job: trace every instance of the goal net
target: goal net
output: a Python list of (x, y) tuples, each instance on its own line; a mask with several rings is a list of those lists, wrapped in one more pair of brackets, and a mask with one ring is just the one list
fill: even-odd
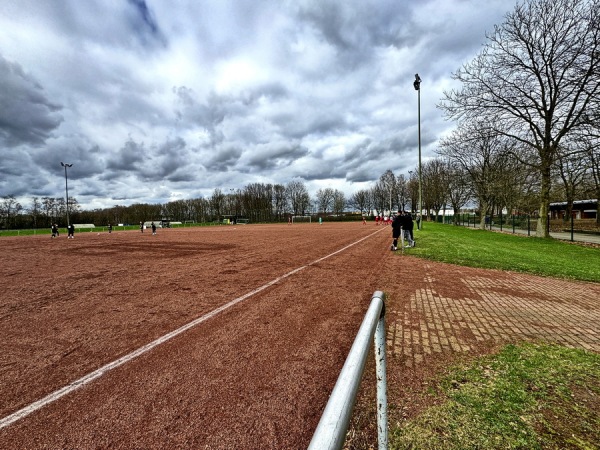
[(292, 223), (311, 223), (311, 216), (292, 216)]

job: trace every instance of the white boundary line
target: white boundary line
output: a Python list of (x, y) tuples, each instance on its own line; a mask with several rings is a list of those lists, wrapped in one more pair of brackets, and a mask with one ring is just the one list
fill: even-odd
[(130, 361), (190, 329), (254, 295), (304, 269), (333, 256), (367, 239), (381, 231), (382, 230), (378, 230), (339, 250), (305, 265), (295, 269), (281, 276), (246, 294), (233, 300), (163, 336), (112, 362), (107, 364), (92, 372), (74, 381), (44, 397), (17, 411), (1, 419), (0, 420), (0, 429), (4, 428), (85, 385), (100, 377), (106, 373)]

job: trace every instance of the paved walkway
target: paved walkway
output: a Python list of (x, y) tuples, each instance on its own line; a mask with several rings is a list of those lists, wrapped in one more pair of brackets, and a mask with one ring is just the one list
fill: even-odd
[(527, 341), (541, 341), (600, 352), (600, 284), (568, 281), (522, 274), (490, 271), (490, 276), (474, 276), (468, 273), (456, 279), (456, 288), (449, 291), (444, 284), (448, 281), (438, 282), (434, 269), (431, 264), (425, 264), (425, 285), (411, 294), (409, 300), (402, 303), (401, 310), (393, 311), (394, 320), (388, 328), (388, 350), (393, 354), (401, 357), (407, 367), (412, 367), (422, 362), (425, 357), (445, 352), (468, 352), (485, 341), (495, 343)]

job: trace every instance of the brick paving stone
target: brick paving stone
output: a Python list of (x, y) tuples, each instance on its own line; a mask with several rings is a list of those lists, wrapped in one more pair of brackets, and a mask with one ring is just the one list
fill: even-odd
[[(461, 291), (468, 293), (460, 297), (442, 296), (437, 292), (446, 292), (432, 273), (423, 274), (424, 288), (420, 287), (410, 294), (410, 300), (394, 313), (398, 318), (396, 327), (391, 327), (388, 333), (388, 341), (396, 353), (406, 355), (405, 364), (410, 367), (423, 361), (424, 355), (445, 352), (468, 352), (478, 343), (489, 341), (496, 343), (525, 341), (548, 342), (600, 352), (600, 284), (580, 282), (534, 276), (525, 274), (491, 272), (490, 277), (481, 276), (463, 277), (454, 281), (466, 288)], [(426, 272), (432, 270), (430, 265), (425, 264)]]

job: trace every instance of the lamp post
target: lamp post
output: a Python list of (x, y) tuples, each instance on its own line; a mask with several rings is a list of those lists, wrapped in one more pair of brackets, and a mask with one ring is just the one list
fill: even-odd
[(415, 207), (415, 203), (413, 195), (412, 184), (412, 175), (413, 171), (411, 170), (408, 171), (409, 174), (408, 187), (411, 198), (411, 214), (416, 208), (417, 207), (413, 208), (414, 205)]
[(66, 202), (67, 222), (67, 226), (71, 225), (70, 224), (69, 219), (69, 208), (68, 191), (67, 170), (68, 167), (72, 167), (73, 164), (68, 164), (61, 162), (61, 166), (63, 166), (65, 171), (65, 180), (66, 198)]
[(421, 80), (417, 72), (415, 75), (415, 80), (413, 84), (414, 88), (418, 93), (418, 153), (418, 166), (419, 188), (419, 210), (418, 214), (421, 216), (421, 220), (417, 221), (419, 230), (423, 229), (422, 228), (422, 224), (423, 220), (422, 215), (422, 177), (421, 154), (421, 132), (420, 109), (420, 86)]

